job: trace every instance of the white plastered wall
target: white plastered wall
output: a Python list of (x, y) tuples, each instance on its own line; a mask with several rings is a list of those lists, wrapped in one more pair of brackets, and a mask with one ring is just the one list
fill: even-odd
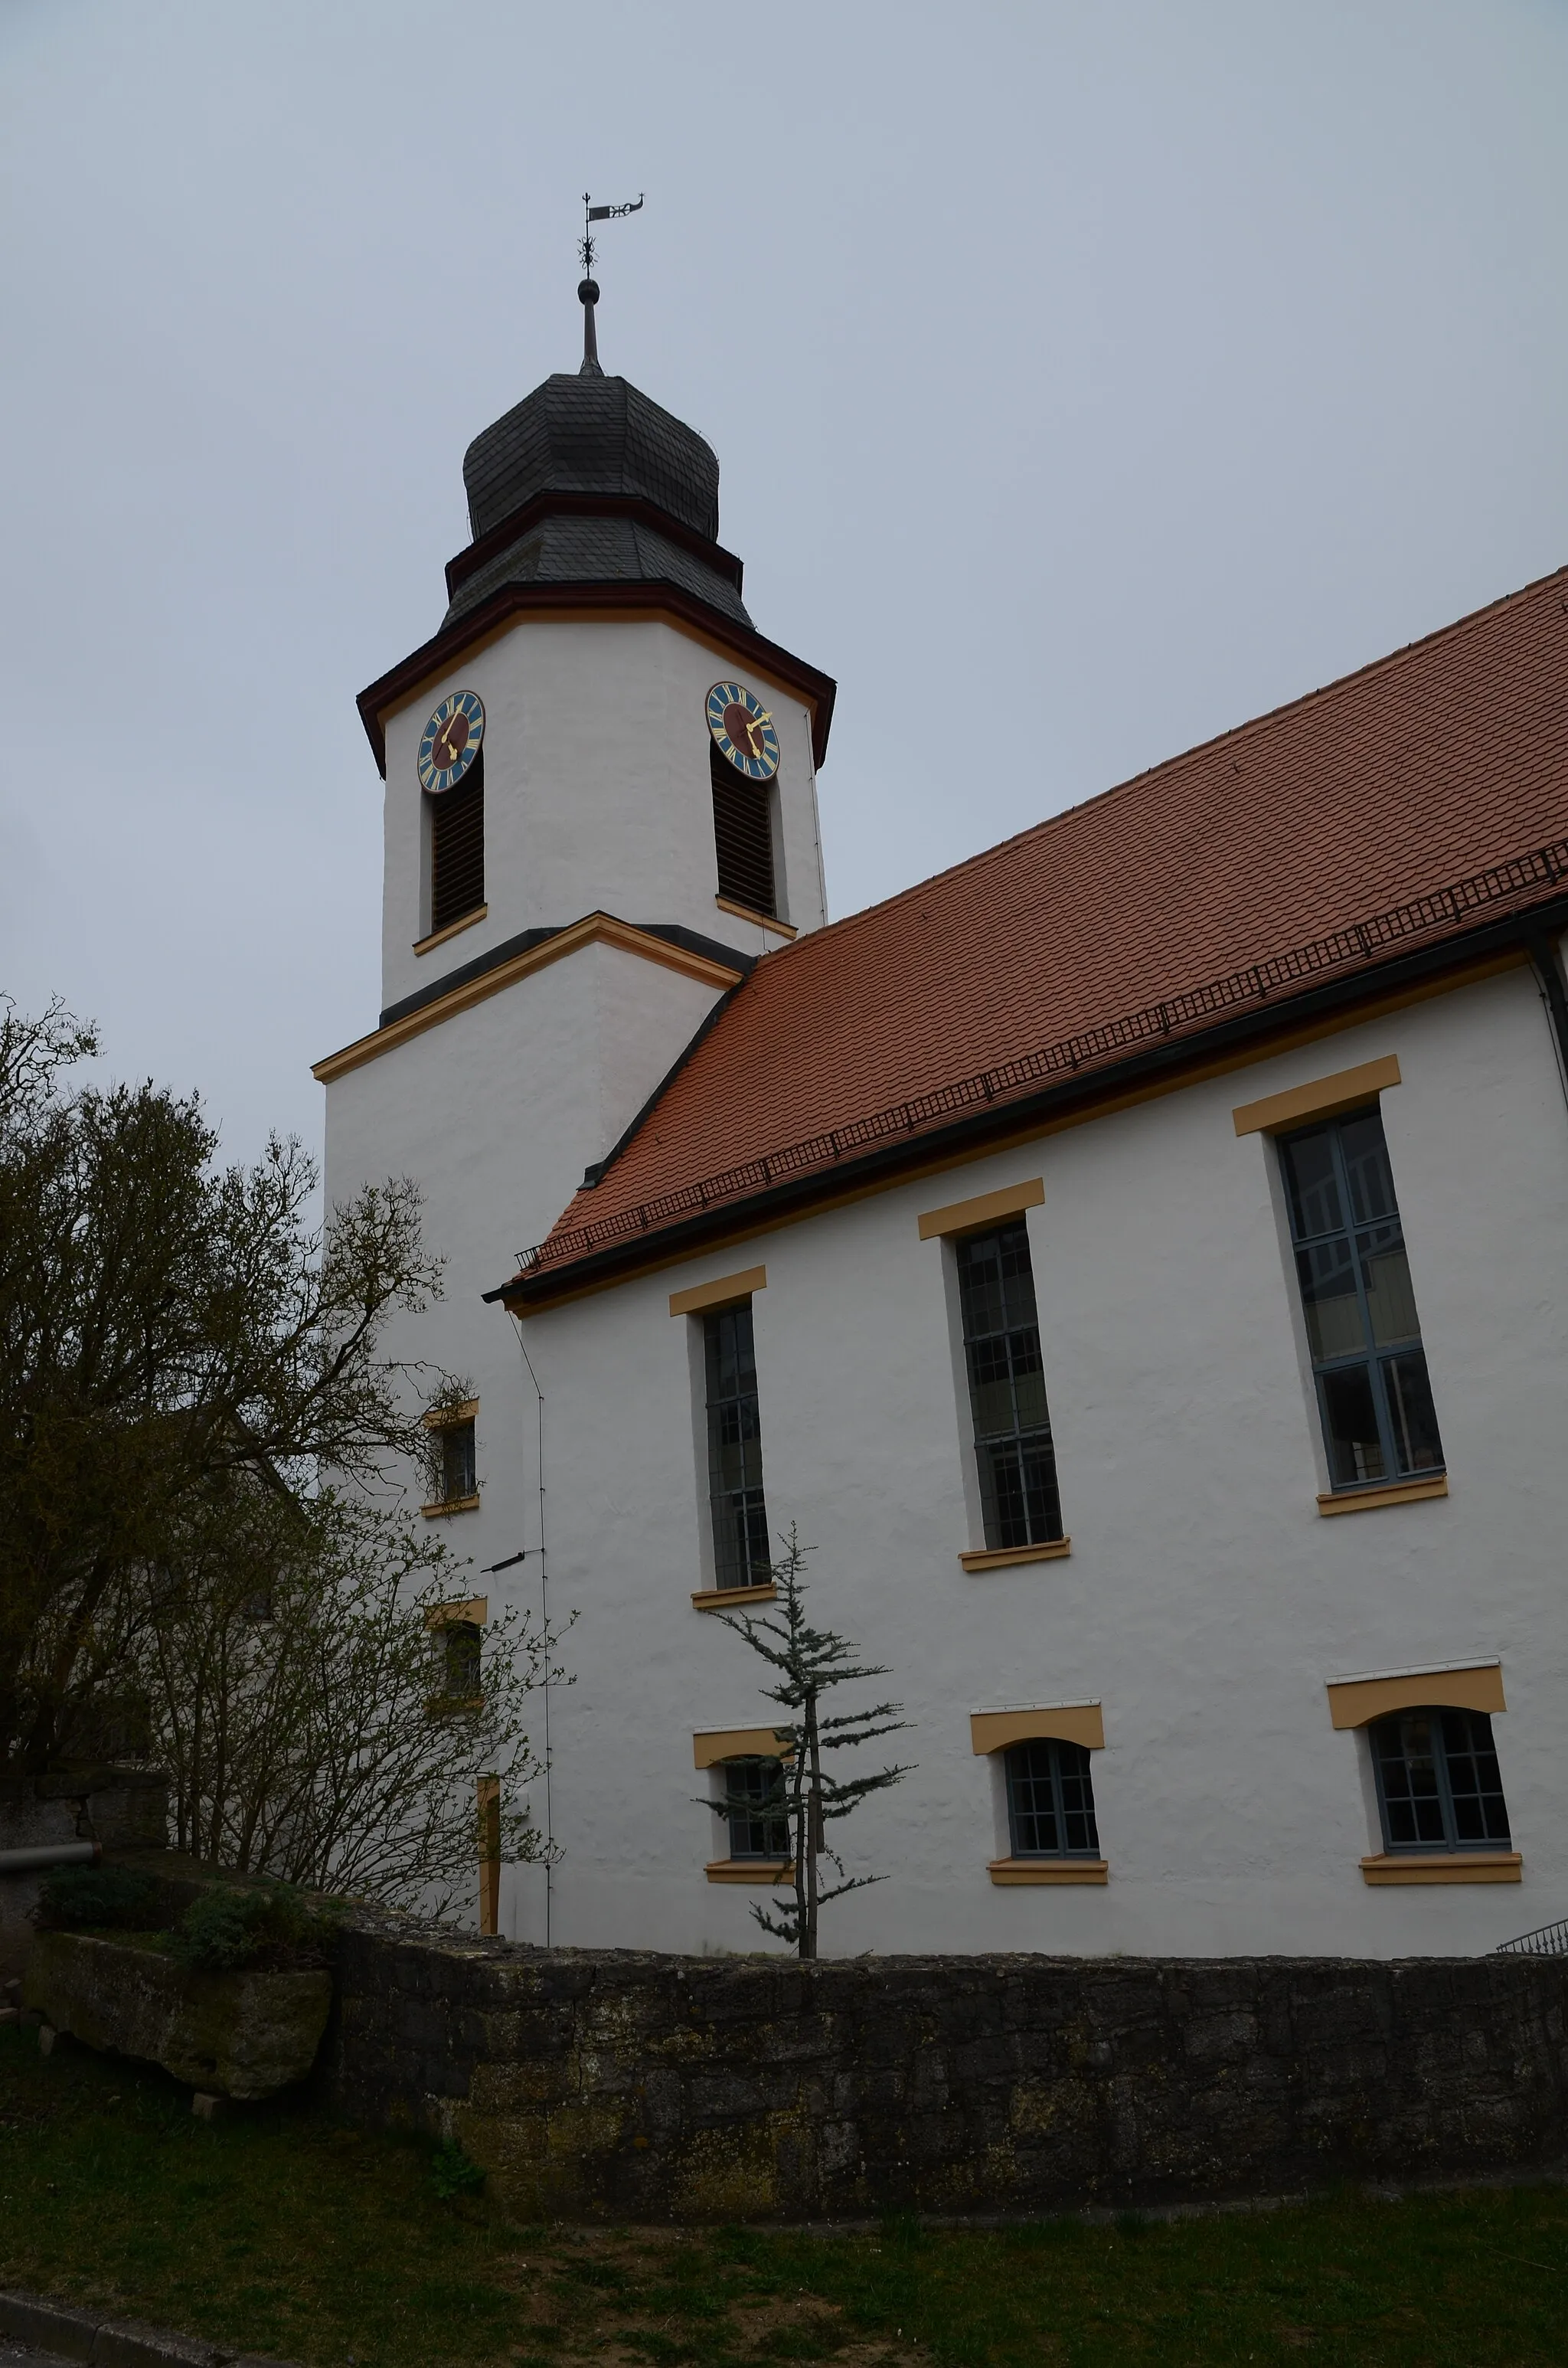
[[(772, 712), (782, 753), (772, 792), (784, 918), (800, 931), (821, 926), (825, 913), (810, 717), (806, 704), (755, 668), (656, 619), (561, 620), (523, 617), (491, 642), (461, 656), (386, 720), (382, 1008), (528, 928), (562, 927), (597, 908), (631, 922), (675, 924), (755, 954), (766, 942), (757, 927), (719, 908), (705, 700), (714, 679), (743, 678)], [(412, 951), (429, 928), (423, 794), (415, 772), (418, 744), (428, 714), (449, 691), (473, 689), (485, 702), (485, 918), (421, 956)]]
[[(1397, 1954), (1478, 1951), (1564, 1911), (1568, 1860), (1558, 1808), (1568, 1635), (1561, 1379), (1568, 1323), (1560, 1258), (1568, 1212), (1568, 1111), (1536, 985), (1520, 968), (1080, 1126), (721, 1249), (528, 1319), (523, 1330), (546, 1395), (545, 1458), (556, 1602), (581, 1614), (569, 1650), (577, 1683), (555, 1703), (556, 1941), (741, 1950), (757, 1943), (744, 1889), (706, 1884), (701, 1867), (722, 1848), (690, 1755), (694, 1728), (764, 1720), (756, 1660), (689, 1596), (704, 1580), (689, 1320), (667, 1315), (669, 1292), (765, 1262), (755, 1310), (767, 1497), (775, 1531), (795, 1519), (814, 1554), (815, 1610), (885, 1663), (913, 1725), (892, 1748), (917, 1770), (845, 1828), (849, 1864), (889, 1880), (824, 1914), (826, 1948)], [(1232, 1107), (1392, 1052), (1403, 1076), (1381, 1100), (1450, 1478), (1449, 1498), (1324, 1519), (1322, 1458), (1267, 1137), (1234, 1135)], [(1045, 1184), (1029, 1226), (1070, 1558), (969, 1577), (956, 1559), (975, 1535), (943, 1243), (918, 1239), (919, 1212), (1036, 1176)], [(1358, 1861), (1380, 1845), (1360, 1736), (1331, 1727), (1324, 1681), (1345, 1674), (1500, 1654), (1509, 1710), (1494, 1722), (1522, 1884), (1369, 1889)], [(969, 1711), (987, 1704), (1099, 1699), (1108, 1745), (1093, 1758), (1107, 1887), (994, 1889), (994, 1770), (970, 1750)], [(537, 1889), (507, 1885), (503, 1925), (540, 1939)], [(517, 1470), (536, 1478), (518, 1400)]]

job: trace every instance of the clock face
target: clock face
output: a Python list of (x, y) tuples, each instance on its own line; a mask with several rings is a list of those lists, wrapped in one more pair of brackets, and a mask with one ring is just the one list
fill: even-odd
[(483, 735), (485, 720), (483, 702), (474, 691), (464, 689), (445, 698), (429, 717), (420, 741), (417, 757), (418, 775), (423, 790), (433, 794), (449, 791), (462, 780), (479, 753)]
[(719, 750), (731, 764), (753, 780), (768, 780), (776, 774), (780, 759), (780, 746), (772, 718), (756, 696), (737, 681), (717, 682), (707, 694), (706, 710), (710, 731)]

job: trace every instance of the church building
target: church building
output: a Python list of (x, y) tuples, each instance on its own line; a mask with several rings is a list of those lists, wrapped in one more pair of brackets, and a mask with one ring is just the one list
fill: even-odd
[(328, 1202), (393, 1174), (419, 1183), (447, 1295), (393, 1330), (389, 1352), (471, 1377), (472, 1398), (434, 1410), (444, 1478), (424, 1512), (469, 1562), (462, 1619), (480, 1630), (510, 1600), (574, 1622), (549, 1707), (550, 1783), (532, 1801), (556, 1862), (502, 1871), (496, 1925), (517, 1940), (699, 1952), (761, 1945), (750, 1911), (780, 1881), (779, 1836), (756, 1790), (773, 1741), (763, 1665), (717, 1613), (762, 1608), (790, 1525), (809, 1548), (810, 1611), (889, 1670), (912, 1771), (839, 1829), (846, 1869), (883, 1879), (824, 1911), (823, 1952), (1470, 1954), (1568, 1913), (1568, 1843), (1554, 1806), (1568, 1701), (1568, 1478), (1562, 1383), (1568, 1315), (1568, 570), (1149, 771), (869, 910), (829, 923), (816, 805), (835, 685), (757, 629), (719, 527), (719, 462), (704, 439), (597, 360), (589, 280), (586, 354), (478, 436), (463, 461), (472, 540), (449, 564), (440, 628), (359, 699), (385, 787), (381, 1011), (373, 1030), (324, 1060)]

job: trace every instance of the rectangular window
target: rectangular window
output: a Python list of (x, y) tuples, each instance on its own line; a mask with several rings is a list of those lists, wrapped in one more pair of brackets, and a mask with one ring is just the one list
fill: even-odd
[(729, 763), (710, 741), (710, 766), (719, 894), (770, 918), (776, 912), (772, 839), (771, 802), (768, 783), (753, 780)]
[(1002, 1549), (1041, 1543), (1063, 1536), (1053, 1447), (1047, 1406), (1027, 1226), (1020, 1219), (991, 1232), (960, 1237), (956, 1246), (962, 1325), (986, 1548)]
[(1016, 1858), (1099, 1856), (1088, 1749), (1074, 1742), (1040, 1739), (1016, 1744), (1006, 1751), (1005, 1760), (1011, 1855)]
[(430, 798), (431, 897), (430, 933), (435, 935), (484, 903), (483, 751), (480, 751), (463, 780), (453, 789)]
[(758, 1403), (751, 1302), (703, 1317), (705, 1353), (710, 1488), (715, 1562), (715, 1587), (720, 1589), (767, 1584), (771, 1577), (768, 1531), (763, 1488)]
[(475, 1451), (475, 1426), (472, 1420), (444, 1424), (439, 1430), (443, 1490), (442, 1502), (451, 1503), (477, 1494)]
[(1509, 1826), (1489, 1714), (1460, 1709), (1416, 1709), (1394, 1714), (1374, 1723), (1370, 1735), (1386, 1850), (1391, 1853), (1506, 1849), (1510, 1841)]
[(1381, 1112), (1374, 1107), (1284, 1138), (1279, 1144), (1297, 1267), (1333, 1489), (1336, 1491), (1442, 1469), (1443, 1461)]
[(733, 1760), (724, 1764), (724, 1805), (728, 1827), (729, 1854), (732, 1860), (787, 1860), (791, 1856), (789, 1826), (784, 1815), (785, 1798), (783, 1762), (774, 1757)]

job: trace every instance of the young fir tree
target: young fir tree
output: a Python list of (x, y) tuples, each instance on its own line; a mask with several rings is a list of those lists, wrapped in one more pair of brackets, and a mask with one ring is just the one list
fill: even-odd
[[(751, 1912), (764, 1930), (795, 1947), (802, 1959), (816, 1958), (819, 1908), (828, 1901), (884, 1879), (881, 1875), (846, 1875), (841, 1859), (825, 1839), (828, 1822), (846, 1817), (868, 1797), (901, 1781), (910, 1768), (896, 1764), (860, 1777), (840, 1778), (824, 1766), (824, 1754), (867, 1742), (908, 1726), (900, 1702), (884, 1702), (862, 1711), (825, 1715), (819, 1707), (822, 1696), (835, 1687), (888, 1674), (883, 1667), (859, 1663), (849, 1639), (809, 1622), (804, 1607), (804, 1549), (791, 1523), (783, 1557), (772, 1569), (778, 1609), (773, 1617), (722, 1616), (778, 1674), (778, 1682), (762, 1690), (787, 1715), (774, 1730), (781, 1753), (777, 1779), (762, 1799), (746, 1803), (752, 1816), (786, 1829), (793, 1872), (794, 1901), (777, 1909), (755, 1905)], [(824, 1860), (838, 1879), (824, 1889), (818, 1868)], [(728, 1816), (732, 1804), (728, 1797), (710, 1804), (717, 1816)]]

